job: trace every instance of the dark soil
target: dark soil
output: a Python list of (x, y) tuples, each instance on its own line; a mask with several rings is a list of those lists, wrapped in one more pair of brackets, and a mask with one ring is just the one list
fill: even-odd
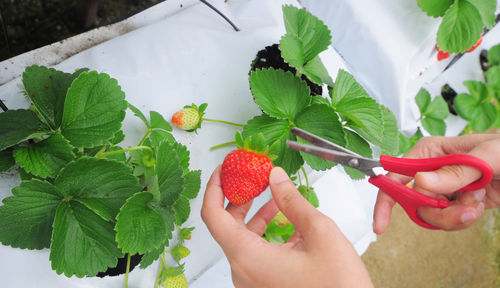
[[(110, 276), (117, 276), (125, 273), (126, 271), (127, 259), (126, 255), (125, 257), (118, 259), (118, 263), (116, 267), (108, 268), (107, 271), (98, 273), (97, 276), (103, 278), (101, 277)], [(140, 262), (142, 258), (142, 255), (138, 254), (131, 256), (130, 271), (132, 271)]]
[(457, 92), (447, 84), (446, 84), (442, 86), (441, 90), (441, 94), (448, 106), (450, 113), (454, 114), (452, 115), (457, 115), (457, 113), (454, 107), (454, 100), (457, 95)]
[(23, 53), (73, 36), (94, 28), (118, 22), (164, 0), (97, 0), (0, 0), (0, 61), (10, 58)]
[[(270, 68), (279, 69), (292, 72), (294, 74), (296, 73), (296, 69), (292, 67), (287, 63), (284, 60), (281, 55), (278, 44), (273, 44), (275, 45), (267, 46), (258, 52), (256, 57), (253, 61), (251, 67), (251, 71), (258, 69)], [(318, 95), (322, 95), (322, 87), (312, 82), (304, 75), (302, 75), (301, 78), (303, 80), (307, 83), (311, 90), (311, 95), (314, 96)]]

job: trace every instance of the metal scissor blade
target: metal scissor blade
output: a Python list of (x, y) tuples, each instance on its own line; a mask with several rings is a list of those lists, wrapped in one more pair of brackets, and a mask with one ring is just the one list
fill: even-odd
[(372, 169), (380, 166), (380, 163), (376, 160), (365, 158), (361, 156), (357, 156), (352, 154), (348, 154), (338, 151), (333, 150), (326, 148), (305, 144), (300, 143), (293, 141), (287, 140), (286, 143), (289, 148), (311, 154), (320, 158), (334, 162), (342, 164), (344, 166), (350, 167), (358, 170), (371, 177), (374, 177), (378, 175)]
[(316, 146), (325, 148), (341, 152), (348, 155), (352, 155), (358, 157), (363, 157), (343, 147), (333, 143), (327, 140), (317, 136), (302, 129), (295, 127), (294, 126), (291, 130), (292, 133), (297, 136), (307, 141)]

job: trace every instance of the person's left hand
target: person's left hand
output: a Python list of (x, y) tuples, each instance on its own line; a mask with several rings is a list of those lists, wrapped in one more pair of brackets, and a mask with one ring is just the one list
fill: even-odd
[[(247, 224), (245, 218), (252, 202), (239, 206), (230, 203), (224, 210), (224, 196), (220, 180), (220, 166), (213, 173), (206, 189), (201, 215), (212, 235), (222, 248), (231, 266), (233, 284), (237, 287), (349, 287), (372, 287), (371, 280), (360, 258), (349, 241), (344, 236), (333, 221), (313, 207), (297, 190), (283, 169), (276, 167), (271, 171), (270, 184), (273, 199), (263, 206)], [(278, 211), (278, 207), (296, 228), (296, 233), (284, 244), (269, 243), (261, 237), (269, 223)]]

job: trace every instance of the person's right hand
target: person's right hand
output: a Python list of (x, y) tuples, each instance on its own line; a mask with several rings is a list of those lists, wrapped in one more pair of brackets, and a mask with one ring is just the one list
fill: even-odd
[[(472, 155), (482, 159), (489, 163), (493, 170), (494, 175), (492, 181), (483, 189), (473, 191), (455, 192), (482, 177), (480, 171), (472, 167), (466, 166), (447, 166), (433, 172), (420, 172), (415, 175), (414, 189), (424, 194), (434, 197), (441, 197), (445, 196), (452, 200), (450, 207), (443, 209), (427, 207), (422, 207), (417, 210), (419, 216), (428, 223), (446, 230), (457, 230), (466, 228), (473, 224), (482, 214), (485, 208), (500, 207), (500, 135), (490, 134), (477, 134), (457, 137), (427, 137), (420, 140), (404, 157), (409, 158), (427, 158), (459, 153)], [(392, 208), (395, 204), (394, 200), (384, 192), (379, 192), (374, 214), (374, 232), (380, 234), (384, 232), (389, 224)], [(406, 184), (413, 178), (389, 173), (389, 177), (401, 183)]]

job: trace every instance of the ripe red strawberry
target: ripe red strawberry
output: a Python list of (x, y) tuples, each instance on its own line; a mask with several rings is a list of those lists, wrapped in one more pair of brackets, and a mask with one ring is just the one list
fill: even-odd
[(450, 57), (450, 53), (439, 50), (439, 49), (437, 46), (436, 48), (438, 51), (437, 57), (438, 61), (441, 61), (449, 57)]
[(467, 53), (470, 52), (474, 51), (482, 42), (483, 36), (482, 34), (480, 38), (477, 42), (477, 43), (468, 50), (466, 50)]
[(176, 112), (172, 117), (171, 122), (176, 126), (184, 130), (194, 130), (199, 127), (201, 116), (198, 110), (194, 108), (190, 107), (188, 108), (184, 108)]
[[(269, 178), (270, 172), (273, 167), (272, 161), (267, 154), (267, 149), (262, 149), (263, 145), (263, 137), (260, 133), (257, 137), (247, 139), (244, 144), (244, 148), (235, 150), (230, 153), (226, 156), (222, 165), (221, 179), (223, 190), (226, 197), (231, 203), (238, 205), (244, 204), (261, 194), (269, 184)], [(242, 139), (238, 140), (238, 132), (236, 141), (241, 143)], [(253, 141), (254, 138), (258, 140)]]

